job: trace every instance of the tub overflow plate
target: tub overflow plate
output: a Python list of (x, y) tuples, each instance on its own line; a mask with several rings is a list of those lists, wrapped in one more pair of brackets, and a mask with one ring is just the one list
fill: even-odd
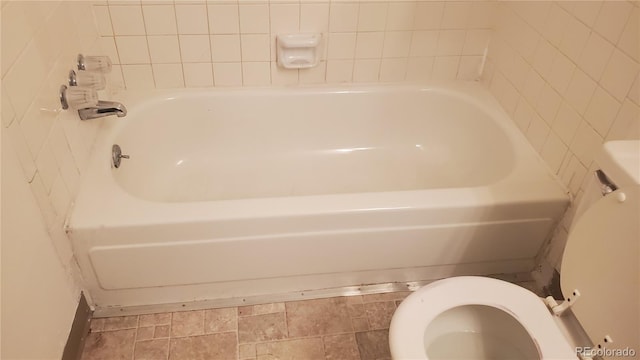
[(121, 159), (130, 159), (129, 155), (126, 155), (122, 154), (122, 150), (118, 144), (114, 144), (112, 147), (112, 163), (115, 168), (119, 168), (121, 164)]

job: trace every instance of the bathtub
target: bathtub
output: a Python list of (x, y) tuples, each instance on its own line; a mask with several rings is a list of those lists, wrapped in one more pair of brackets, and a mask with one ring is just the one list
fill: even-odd
[[(238, 299), (357, 285), (427, 280), (455, 275), (527, 272), (533, 268), (535, 256), (569, 202), (566, 192), (490, 94), (476, 83), (443, 84), (257, 89), (157, 91), (146, 95), (124, 94), (129, 113), (125, 118), (104, 118), (104, 122), (67, 226), (68, 233), (87, 288), (96, 307), (103, 310), (144, 305), (185, 303), (221, 299)], [(117, 169), (112, 166), (111, 145), (118, 144), (128, 156)]]

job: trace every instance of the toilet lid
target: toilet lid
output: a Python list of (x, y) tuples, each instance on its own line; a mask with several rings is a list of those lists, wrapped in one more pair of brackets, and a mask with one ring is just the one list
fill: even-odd
[[(571, 308), (573, 312), (595, 345), (600, 344), (607, 349), (623, 349), (627, 347), (640, 351), (640, 194), (640, 186), (633, 186), (620, 189), (598, 200), (577, 221), (568, 238), (562, 262), (561, 285), (565, 299), (574, 299), (573, 292), (576, 288), (580, 293), (580, 297)], [(609, 336), (614, 342), (605, 343), (605, 336)]]

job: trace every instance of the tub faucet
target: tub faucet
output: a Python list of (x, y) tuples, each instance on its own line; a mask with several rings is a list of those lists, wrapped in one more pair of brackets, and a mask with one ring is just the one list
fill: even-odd
[(118, 117), (122, 117), (126, 116), (127, 112), (126, 107), (122, 104), (118, 102), (108, 101), (104, 101), (100, 100), (97, 104), (98, 105), (80, 109), (79, 108), (78, 112), (80, 119), (85, 120), (103, 117), (111, 115), (115, 115)]

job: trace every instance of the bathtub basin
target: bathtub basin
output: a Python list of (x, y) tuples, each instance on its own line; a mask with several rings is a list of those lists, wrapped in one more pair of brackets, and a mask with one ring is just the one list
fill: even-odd
[[(363, 284), (435, 279), (455, 275), (512, 273), (532, 270), (537, 253), (569, 202), (565, 191), (491, 95), (476, 83), (444, 83), (438, 84), (256, 89), (159, 91), (144, 95), (127, 94), (121, 99), (130, 111), (125, 119), (105, 119), (68, 224), (68, 232), (87, 287), (97, 307), (104, 308), (234, 298)], [(111, 146), (117, 143), (128, 156), (117, 170), (111, 164)]]

